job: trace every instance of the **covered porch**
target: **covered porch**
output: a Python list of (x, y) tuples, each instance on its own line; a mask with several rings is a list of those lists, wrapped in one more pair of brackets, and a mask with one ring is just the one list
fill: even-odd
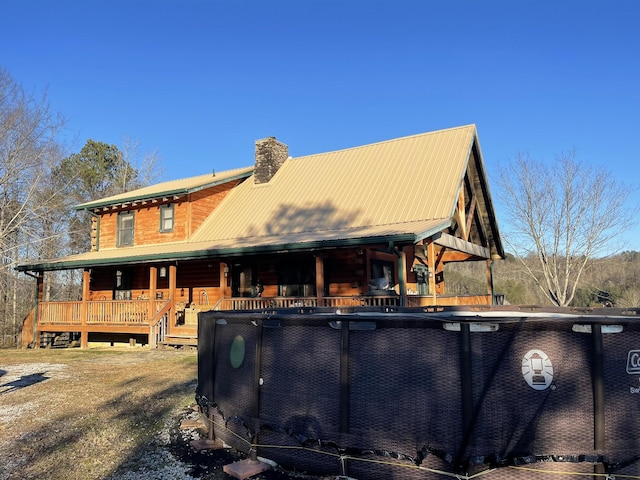
[[(164, 344), (179, 345), (197, 345), (197, 317), (199, 312), (214, 310), (253, 310), (264, 311), (287, 308), (421, 307), (494, 304), (492, 269), (487, 250), (444, 234), (418, 245), (382, 244), (320, 250), (310, 250), (280, 254), (240, 255), (233, 257), (176, 260), (169, 262), (128, 265), (108, 265), (83, 268), (82, 297), (79, 301), (52, 302), (44, 300), (45, 272), (36, 272), (37, 303), (23, 324), (22, 345), (39, 347), (42, 333), (74, 332), (78, 334), (81, 348), (87, 348), (91, 337), (110, 335), (133, 339), (154, 348)], [(444, 265), (448, 262), (470, 260), (486, 262), (486, 290), (472, 295), (448, 295), (445, 290)]]
[[(33, 341), (43, 332), (58, 334), (69, 332), (79, 333), (81, 339), (80, 346), (85, 349), (88, 345), (90, 333), (128, 335), (132, 340), (137, 336), (147, 336), (147, 343), (152, 349), (166, 343), (191, 345), (196, 343), (187, 340), (197, 339), (197, 315), (200, 311), (217, 310), (239, 311), (244, 310), (267, 311), (277, 309), (316, 307), (346, 308), (369, 307), (402, 307), (402, 300), (398, 295), (380, 296), (361, 295), (342, 297), (325, 297), (319, 302), (317, 297), (285, 297), (233, 298), (223, 299), (210, 308), (177, 310), (171, 300), (154, 300), (150, 308), (149, 302), (138, 300), (103, 300), (84, 302), (40, 302), (37, 309), (32, 310), (23, 323), (22, 347), (33, 345), (37, 348), (41, 343)], [(429, 296), (409, 295), (405, 300), (405, 307), (476, 305), (488, 305), (492, 303), (490, 295), (467, 295), (463, 296), (443, 295), (436, 298)], [(169, 321), (171, 310), (177, 311), (174, 323)]]

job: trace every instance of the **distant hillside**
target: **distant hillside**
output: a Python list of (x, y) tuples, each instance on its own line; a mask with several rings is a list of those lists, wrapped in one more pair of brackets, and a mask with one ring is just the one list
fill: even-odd
[[(578, 307), (602, 306), (609, 302), (613, 307), (640, 307), (640, 252), (631, 251), (622, 253), (609, 257), (592, 260), (571, 305)], [(519, 262), (510, 255), (506, 260), (494, 262), (495, 293), (505, 293), (505, 300), (512, 304), (527, 304), (546, 305), (550, 304), (531, 278), (527, 275)], [(486, 286), (483, 280), (485, 266), (484, 262), (450, 263), (445, 268), (446, 292), (452, 294), (478, 293), (486, 291)], [(531, 259), (532, 266), (536, 259)]]

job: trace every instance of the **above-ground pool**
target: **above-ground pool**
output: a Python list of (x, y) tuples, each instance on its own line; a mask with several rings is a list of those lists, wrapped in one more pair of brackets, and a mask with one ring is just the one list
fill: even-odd
[(198, 331), (198, 404), (213, 426), (212, 436), (239, 450), (312, 474), (348, 476), (360, 480), (469, 478), (482, 474), (484, 479), (512, 478), (560, 478), (567, 474), (587, 479), (595, 473), (640, 476), (640, 363), (640, 309), (550, 309), (508, 306), (479, 308), (451, 307), (420, 309), (355, 309), (348, 311), (317, 309), (200, 313)]

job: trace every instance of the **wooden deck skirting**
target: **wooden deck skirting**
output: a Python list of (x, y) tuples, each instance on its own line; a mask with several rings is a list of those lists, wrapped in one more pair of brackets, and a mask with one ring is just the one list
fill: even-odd
[[(175, 303), (170, 299), (158, 300), (102, 300), (94, 301), (40, 302), (38, 306), (37, 325), (34, 325), (34, 310), (24, 319), (22, 333), (22, 347), (37, 343), (33, 341), (42, 332), (80, 332), (82, 336), (82, 346), (86, 347), (88, 340), (88, 333), (124, 333), (149, 335), (150, 343), (154, 348), (161, 341), (164, 335), (197, 335), (197, 325), (178, 325), (175, 318)], [(395, 295), (363, 295), (343, 297), (276, 297), (230, 298), (222, 299), (211, 309), (236, 311), (243, 310), (260, 310), (276, 308), (317, 307), (371, 307), (402, 306), (402, 297)], [(491, 295), (472, 295), (458, 296), (450, 295), (432, 296), (419, 296), (411, 295), (404, 298), (404, 306), (411, 307), (429, 306), (492, 305)]]

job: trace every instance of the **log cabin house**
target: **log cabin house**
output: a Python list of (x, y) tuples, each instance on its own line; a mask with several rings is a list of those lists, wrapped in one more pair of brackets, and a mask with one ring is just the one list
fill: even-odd
[[(254, 166), (166, 182), (76, 206), (92, 214), (91, 250), (83, 254), (19, 265), (17, 269), (37, 278), (37, 303), (23, 325), (23, 345), (39, 345), (42, 332), (77, 332), (84, 348), (91, 339), (119, 338), (151, 344), (197, 344), (197, 314), (201, 311), (313, 307), (491, 305), (494, 301), (491, 263), (504, 255), (475, 124), (292, 159), (287, 146), (271, 137), (256, 141)], [(486, 263), (486, 291), (466, 296), (447, 295), (443, 268), (449, 262), (481, 261)], [(82, 300), (70, 302), (44, 302), (42, 294), (47, 271), (78, 269), (83, 271)]]

